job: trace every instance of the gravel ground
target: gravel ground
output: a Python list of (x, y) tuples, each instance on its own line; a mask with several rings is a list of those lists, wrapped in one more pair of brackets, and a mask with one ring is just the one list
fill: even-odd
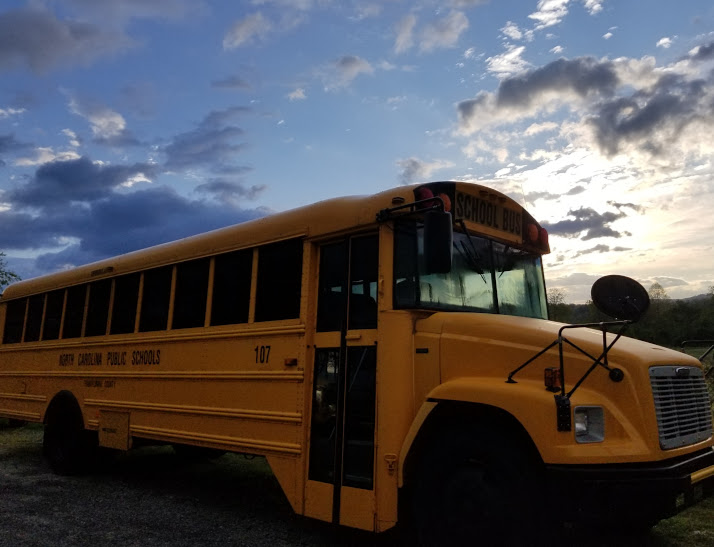
[(192, 464), (182, 462), (169, 447), (142, 448), (120, 456), (103, 469), (87, 476), (73, 477), (57, 476), (48, 469), (41, 456), (42, 428), (36, 425), (11, 429), (0, 419), (0, 546), (123, 546), (272, 546), (396, 545), (401, 543), (394, 533), (375, 535), (337, 527), (294, 515), (264, 459), (249, 460), (229, 453), (211, 462)]
[[(377, 535), (331, 525), (295, 515), (263, 458), (249, 460), (229, 453), (211, 462), (185, 463), (168, 447), (141, 448), (118, 456), (100, 470), (86, 476), (66, 477), (53, 474), (42, 459), (42, 426), (33, 425), (17, 428), (9, 427), (6, 420), (0, 419), (0, 547), (69, 546), (126, 547), (281, 546), (361, 546), (394, 547), (410, 543), (398, 529)], [(692, 540), (676, 538), (665, 524), (646, 537), (598, 537), (577, 535), (559, 539), (551, 535), (541, 538), (541, 544), (550, 547), (680, 547), (690, 545)]]

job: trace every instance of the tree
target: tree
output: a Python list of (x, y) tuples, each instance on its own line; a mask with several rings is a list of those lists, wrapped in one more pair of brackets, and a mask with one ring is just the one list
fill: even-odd
[(648, 291), (649, 296), (651, 301), (656, 302), (660, 302), (669, 300), (669, 296), (666, 291), (659, 283), (655, 282), (650, 287)]
[(552, 288), (547, 290), (547, 299), (549, 310), (550, 319), (556, 321), (568, 323), (572, 321), (572, 312), (569, 305), (565, 302), (565, 290), (558, 288)]
[(11, 271), (7, 270), (6, 262), (4, 258), (5, 254), (0, 251), (0, 294), (5, 287), (10, 284), (21, 279), (18, 275)]

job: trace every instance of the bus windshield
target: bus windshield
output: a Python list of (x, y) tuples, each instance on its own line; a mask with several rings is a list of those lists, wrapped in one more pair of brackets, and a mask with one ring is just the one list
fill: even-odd
[(399, 222), (395, 228), (394, 302), (396, 309), (412, 308), (506, 314), (526, 317), (547, 318), (546, 300), (541, 257), (489, 239), (471, 234), (455, 231), (453, 242), (453, 263), (451, 271), (445, 274), (427, 274), (424, 260), (423, 241), (423, 226), (413, 222)]

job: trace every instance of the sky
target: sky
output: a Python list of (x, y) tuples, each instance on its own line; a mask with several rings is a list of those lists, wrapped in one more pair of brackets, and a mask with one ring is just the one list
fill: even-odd
[(29, 278), (337, 196), (371, 194), (404, 184), (437, 180), (462, 180), (488, 185), (513, 197), (549, 230), (552, 253), (544, 258), (547, 287), (562, 290), (568, 303), (586, 302), (595, 279), (608, 274), (631, 275), (647, 288), (658, 282), (673, 299), (705, 294), (714, 281), (714, 4), (709, 0), (416, 0), (265, 0), (212, 2), (196, 0), (4, 0), (0, 9), (0, 249), (10, 270)]

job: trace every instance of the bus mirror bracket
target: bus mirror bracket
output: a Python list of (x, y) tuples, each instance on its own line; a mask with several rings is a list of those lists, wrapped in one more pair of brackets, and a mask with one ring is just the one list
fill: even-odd
[[(507, 383), (517, 383), (512, 377), (557, 345), (559, 356), (559, 371), (560, 393), (554, 394), (557, 412), (557, 431), (570, 431), (572, 427), (570, 411), (570, 398), (591, 373), (598, 367), (602, 367), (608, 371), (610, 380), (617, 383), (624, 379), (624, 371), (608, 365), (608, 353), (632, 323), (636, 322), (647, 311), (650, 302), (646, 291), (638, 282), (624, 276), (610, 275), (597, 280), (591, 290), (592, 299), (597, 308), (605, 314), (615, 317), (615, 321), (565, 325), (560, 328), (557, 339), (508, 374)], [(592, 360), (592, 364), (579, 380), (574, 385), (570, 391), (566, 392), (565, 385), (565, 368), (563, 348), (565, 343)], [(593, 356), (563, 335), (565, 330), (579, 328), (598, 328), (602, 333), (602, 353), (597, 357)], [(607, 338), (607, 328), (619, 326), (619, 330), (612, 341), (608, 345)]]

